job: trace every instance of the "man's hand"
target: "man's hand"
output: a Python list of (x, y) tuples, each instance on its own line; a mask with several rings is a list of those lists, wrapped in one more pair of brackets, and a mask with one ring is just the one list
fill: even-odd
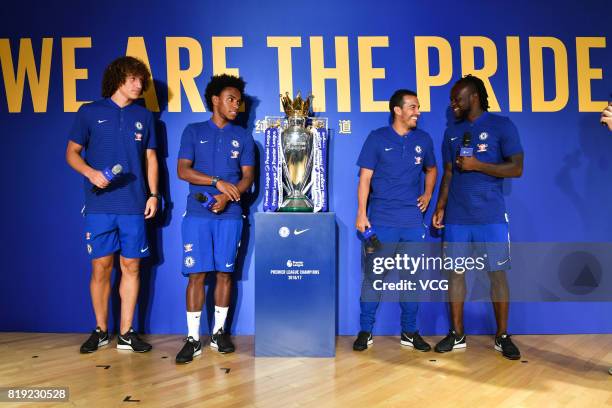
[(607, 125), (608, 129), (612, 132), (612, 104), (609, 104), (603, 112), (602, 112), (600, 120), (601, 123)]
[(110, 183), (108, 180), (101, 171), (93, 169), (86, 174), (86, 176), (92, 184), (101, 189), (103, 189), (107, 187)]
[(144, 214), (145, 215), (145, 219), (149, 219), (154, 217), (156, 214), (158, 209), (159, 201), (157, 197), (149, 197), (146, 203)]
[(221, 193), (226, 194), (229, 199), (233, 201), (239, 201), (240, 199), (240, 192), (236, 186), (228, 182), (221, 180), (219, 180), (216, 185), (216, 187)]
[(418, 197), (417, 200), (417, 205), (421, 212), (425, 212), (427, 210), (429, 203), (431, 199), (431, 194), (428, 194), (424, 193), (424, 194)]
[(479, 171), (481, 162), (473, 156), (467, 156), (461, 157), (457, 157), (456, 163), (459, 168), (464, 171)]
[(443, 209), (436, 209), (432, 218), (432, 224), (435, 228), (440, 229), (445, 227), (442, 223), (444, 218), (444, 214), (445, 210)]
[(225, 194), (219, 194), (214, 196), (213, 196), (217, 202), (213, 205), (212, 210), (212, 212), (216, 213), (220, 213), (223, 212), (227, 204), (230, 200), (230, 198)]
[(366, 229), (371, 227), (371, 225), (366, 215), (358, 215), (356, 221), (355, 225), (357, 230), (362, 233), (363, 233)]

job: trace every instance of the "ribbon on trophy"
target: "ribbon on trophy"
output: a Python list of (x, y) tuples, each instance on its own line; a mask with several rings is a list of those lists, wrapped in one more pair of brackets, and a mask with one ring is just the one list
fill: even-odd
[(327, 211), (326, 169), (327, 161), (327, 130), (323, 127), (313, 127), (314, 142), (314, 151), (313, 164), (311, 176), (312, 183), (311, 190), (311, 197), (314, 207), (313, 212)]
[(279, 144), (279, 128), (275, 126), (265, 129), (265, 150), (264, 173), (264, 183), (265, 191), (263, 208), (265, 212), (273, 212), (278, 209), (279, 199), (282, 195), (282, 187), (279, 182), (278, 152)]

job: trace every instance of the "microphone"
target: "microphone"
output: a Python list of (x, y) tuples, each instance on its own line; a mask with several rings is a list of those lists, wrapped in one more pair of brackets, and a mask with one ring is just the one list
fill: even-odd
[(363, 233), (359, 232), (360, 238), (364, 243), (365, 251), (368, 255), (374, 253), (380, 249), (382, 245), (377, 236), (373, 228), (369, 227)]
[[(105, 168), (102, 172), (104, 176), (109, 182), (110, 183), (117, 176), (121, 174), (123, 169), (121, 165), (119, 164), (115, 164), (114, 166)], [(102, 190), (98, 187), (94, 185), (91, 190), (93, 193), (97, 193)]]
[(203, 192), (205, 193), (196, 193), (194, 196), (195, 199), (202, 204), (202, 206), (206, 208), (210, 211), (212, 211), (213, 206), (217, 202), (215, 198), (209, 193), (207, 192)]
[(459, 155), (461, 157), (469, 157), (473, 156), (473, 148), (469, 146), (471, 145), (471, 140), (472, 136), (470, 132), (465, 132), (463, 136), (462, 146), (460, 150)]

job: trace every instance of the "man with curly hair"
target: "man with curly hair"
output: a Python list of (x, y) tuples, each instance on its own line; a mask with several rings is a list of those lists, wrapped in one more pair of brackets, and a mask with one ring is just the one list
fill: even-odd
[(159, 204), (158, 179), (154, 117), (146, 108), (134, 103), (146, 90), (149, 85), (151, 76), (144, 63), (134, 57), (121, 57), (112, 62), (105, 70), (102, 83), (102, 99), (82, 106), (78, 111), (70, 134), (66, 154), (66, 160), (70, 166), (84, 177), (85, 206), (83, 211), (86, 228), (85, 239), (86, 247), (92, 263), (90, 290), (97, 326), (89, 338), (80, 348), (80, 353), (93, 353), (100, 347), (108, 344), (110, 340), (107, 327), (110, 284), (115, 252), (120, 251), (121, 281), (119, 291), (121, 299), (121, 317), (117, 348), (137, 352), (151, 351), (151, 345), (141, 340), (132, 327), (133, 316), (139, 289), (139, 259), (150, 255), (145, 230), (145, 220), (155, 216)]
[[(188, 334), (184, 345), (176, 357), (176, 363), (182, 364), (190, 362), (203, 351), (200, 339), (200, 317), (205, 298), (204, 284), (207, 273), (216, 272), (214, 327), (212, 333), (210, 347), (221, 353), (234, 353), (235, 348), (224, 326), (229, 307), (233, 272), (242, 230), (242, 210), (239, 202), (240, 196), (250, 188), (254, 179), (254, 142), (252, 136), (243, 129), (231, 123), (237, 117), (243, 98), (245, 83), (242, 78), (224, 74), (212, 77), (206, 88), (205, 95), (207, 105), (212, 114), (211, 120), (188, 125), (183, 132), (178, 158), (178, 176), (189, 183), (189, 194), (187, 198), (187, 209), (182, 223), (183, 257), (182, 273), (189, 279), (186, 292)], [(211, 208), (206, 205), (214, 201), (206, 197), (212, 197), (216, 202)]]

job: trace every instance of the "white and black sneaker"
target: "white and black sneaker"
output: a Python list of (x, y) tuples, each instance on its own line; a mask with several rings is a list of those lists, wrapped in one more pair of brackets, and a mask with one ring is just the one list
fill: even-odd
[(353, 344), (353, 350), (357, 351), (361, 351), (366, 350), (369, 346), (373, 344), (373, 337), (371, 333), (369, 332), (364, 331), (360, 331), (358, 334), (357, 338)]
[(150, 351), (152, 348), (152, 346), (140, 339), (138, 335), (133, 328), (130, 328), (127, 333), (118, 335), (117, 349), (125, 350), (129, 350), (142, 353)]
[(210, 347), (216, 349), (221, 353), (231, 353), (235, 351), (235, 347), (231, 340), (229, 333), (227, 333), (221, 328), (216, 333), (211, 336), (211, 340)]
[(502, 333), (501, 335), (496, 337), (494, 346), (495, 350), (501, 352), (504, 357), (511, 360), (516, 360), (520, 359), (521, 355), (519, 350), (517, 346), (511, 341), (511, 336), (506, 333)]
[(102, 331), (100, 327), (96, 327), (96, 328), (91, 334), (89, 338), (81, 345), (80, 349), (80, 353), (86, 354), (95, 352), (100, 347), (104, 346), (108, 344), (110, 339), (107, 332)]
[(449, 352), (455, 349), (463, 349), (467, 346), (466, 342), (466, 338), (465, 334), (459, 335), (453, 330), (451, 330), (446, 337), (441, 340), (435, 347), (435, 352), (442, 353)]
[(194, 358), (202, 353), (202, 348), (201, 341), (197, 340), (197, 342), (191, 335), (185, 339), (185, 344), (182, 348), (177, 355), (175, 360), (177, 364), (183, 364), (190, 363)]
[(403, 332), (401, 333), (400, 344), (403, 346), (412, 347), (416, 350), (420, 351), (427, 352), (431, 350), (431, 346), (426, 342), (424, 340), (420, 335), (418, 331), (413, 332), (415, 333)]

